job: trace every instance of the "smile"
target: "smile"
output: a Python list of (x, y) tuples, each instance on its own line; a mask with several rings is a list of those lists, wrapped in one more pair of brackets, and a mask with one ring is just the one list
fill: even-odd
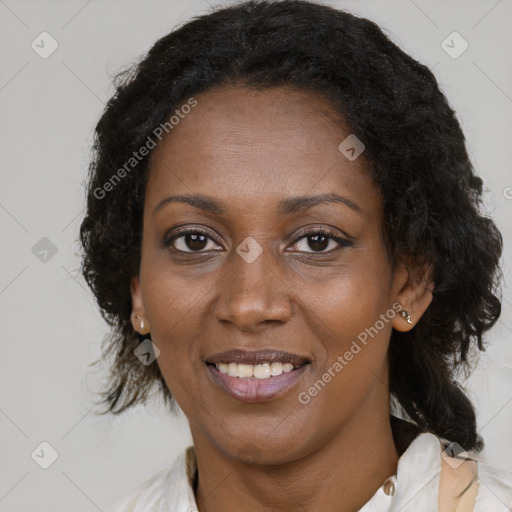
[(295, 369), (300, 367), (300, 365), (295, 366), (290, 363), (283, 363), (279, 362), (258, 364), (259, 365), (239, 364), (235, 362), (229, 363), (220, 363), (215, 365), (220, 372), (231, 377), (246, 378), (254, 377), (260, 379), (266, 379), (280, 375), (283, 373), (287, 373)]
[(279, 397), (292, 389), (309, 369), (311, 362), (308, 358), (290, 353), (269, 349), (257, 351), (234, 350), (213, 356), (206, 361), (206, 368), (213, 383), (221, 390), (231, 397), (241, 401), (252, 402), (268, 401)]

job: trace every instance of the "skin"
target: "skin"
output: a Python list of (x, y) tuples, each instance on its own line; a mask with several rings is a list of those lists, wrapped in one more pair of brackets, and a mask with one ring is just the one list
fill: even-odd
[[(189, 420), (198, 463), (197, 506), (201, 512), (252, 510), (357, 511), (371, 498), (385, 479), (396, 472), (398, 457), (389, 421), (388, 345), (392, 327), (403, 332), (413, 328), (432, 300), (432, 285), (425, 277), (429, 269), (421, 264), (398, 265), (392, 274), (382, 235), (382, 195), (365, 170), (364, 154), (351, 162), (337, 148), (350, 132), (329, 102), (316, 94), (283, 87), (258, 92), (244, 88), (218, 87), (195, 97), (198, 103), (152, 152), (145, 199), (140, 274), (132, 279), (133, 327), (140, 331), (139, 316), (151, 330), (152, 340), (161, 352), (156, 361), (174, 398)], [(312, 363), (296, 387), (276, 399), (256, 404), (235, 400), (213, 384), (204, 362), (210, 355), (234, 348), (253, 350), (272, 347), (309, 357)], [(397, 301), (412, 315), (412, 326), (397, 313), (307, 405), (299, 403), (298, 394), (307, 390), (345, 353), (359, 334), (378, 320)], [(277, 204), (282, 198), (335, 192), (358, 204), (360, 212), (338, 203), (323, 204), (290, 215), (277, 214)], [(153, 213), (163, 198), (179, 194), (204, 194), (227, 204), (224, 215), (208, 213), (182, 202), (169, 202)], [(164, 245), (165, 235), (181, 225), (208, 230), (207, 245), (186, 244), (184, 235), (173, 244), (185, 253)], [(332, 239), (321, 248), (298, 231), (305, 227), (310, 234), (330, 226), (340, 237), (351, 237), (351, 246), (341, 246)], [(251, 264), (239, 256), (235, 249), (250, 235), (264, 250)]]

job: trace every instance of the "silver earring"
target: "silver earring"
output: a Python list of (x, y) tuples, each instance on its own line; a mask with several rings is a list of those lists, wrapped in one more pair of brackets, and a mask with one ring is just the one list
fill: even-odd
[(406, 310), (402, 310), (400, 314), (409, 324), (411, 324), (413, 323), (409, 314)]

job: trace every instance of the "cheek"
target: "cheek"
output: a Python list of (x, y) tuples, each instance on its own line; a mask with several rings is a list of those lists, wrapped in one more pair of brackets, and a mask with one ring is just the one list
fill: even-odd
[[(354, 253), (351, 264), (335, 270), (328, 275), (322, 276), (322, 280), (316, 279), (307, 284), (308, 294), (303, 296), (305, 300), (302, 312), (307, 316), (307, 321), (311, 323), (318, 323), (317, 328), (324, 332), (317, 338), (326, 340), (333, 348), (339, 347), (343, 348), (347, 341), (354, 339), (367, 328), (371, 327), (390, 306), (390, 298), (388, 294), (388, 286), (389, 275), (384, 268), (380, 268), (374, 259), (370, 261), (369, 254)], [(386, 323), (386, 328), (378, 330), (390, 331), (390, 324)]]
[(317, 364), (314, 379), (321, 378), (327, 373), (336, 379), (330, 379), (326, 374), (325, 379), (336, 381), (343, 388), (372, 380), (381, 372), (382, 367), (385, 362), (391, 330), (391, 320), (384, 317), (385, 310), (374, 310), (369, 303), (367, 308), (351, 307), (341, 304), (343, 311), (323, 311), (322, 316), (318, 318), (315, 335), (320, 342), (315, 357)]
[(141, 282), (143, 286), (143, 298), (145, 311), (149, 322), (152, 341), (159, 348), (160, 352), (157, 362), (171, 392), (179, 402), (182, 394), (186, 400), (185, 389), (193, 389), (196, 374), (201, 363), (199, 351), (198, 335), (204, 330), (200, 321), (205, 312), (201, 300), (205, 296), (208, 285), (204, 280), (199, 279), (194, 283), (185, 282), (176, 271), (168, 268), (164, 265), (153, 264), (150, 260), (146, 262), (141, 268)]
[(329, 394), (346, 394), (346, 389), (351, 389), (352, 398), (359, 394), (363, 395), (378, 375), (383, 372), (391, 329), (391, 321), (396, 312), (390, 307), (390, 298), (387, 293), (389, 275), (385, 267), (377, 264), (375, 259), (370, 260), (371, 253), (355, 255), (354, 264), (349, 266), (310, 288), (312, 299), (304, 309), (309, 324), (316, 339), (320, 340), (317, 356), (318, 363), (314, 378), (328, 380)]
[(213, 284), (213, 279), (198, 275), (193, 279), (185, 278), (186, 272), (181, 271), (176, 265), (172, 266), (164, 256), (160, 255), (159, 257), (149, 257), (144, 260), (141, 269), (141, 281), (143, 289), (143, 298), (144, 306), (151, 328), (151, 332), (158, 338), (166, 343), (187, 335), (193, 335), (194, 326), (198, 326), (199, 317), (204, 314), (204, 298)]
[(298, 391), (298, 402), (311, 417), (321, 418), (323, 432), (336, 432), (341, 424), (348, 421), (364, 403), (371, 401), (377, 403), (384, 403), (387, 392), (387, 351), (391, 329), (391, 323), (380, 320), (380, 315), (387, 311), (370, 289), (366, 288), (365, 293), (361, 293), (358, 287), (347, 286), (342, 293), (329, 290), (326, 300), (316, 314), (314, 334), (317, 340), (317, 363), (310, 377)]

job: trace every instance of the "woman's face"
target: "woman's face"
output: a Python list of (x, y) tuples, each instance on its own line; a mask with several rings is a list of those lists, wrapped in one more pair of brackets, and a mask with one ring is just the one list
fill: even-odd
[[(257, 455), (269, 463), (296, 460), (318, 449), (353, 420), (363, 426), (377, 414), (387, 414), (389, 404), (387, 349), (392, 326), (406, 330), (407, 325), (392, 306), (401, 297), (405, 299), (407, 274), (399, 270), (392, 275), (382, 236), (382, 198), (364, 168), (364, 154), (354, 160), (350, 150), (343, 153), (338, 146), (349, 134), (336, 119), (331, 105), (312, 93), (279, 88), (258, 92), (236, 88), (217, 88), (196, 96), (197, 105), (179, 121), (152, 153), (143, 214), (143, 236), (140, 275), (132, 281), (133, 310), (148, 322), (153, 342), (160, 350), (158, 363), (170, 391), (189, 420), (195, 443), (205, 440), (224, 453), (246, 461)], [(325, 194), (345, 198), (331, 201), (314, 199)], [(189, 196), (191, 200), (169, 200), (173, 196)], [(192, 234), (177, 233), (187, 228)]]

